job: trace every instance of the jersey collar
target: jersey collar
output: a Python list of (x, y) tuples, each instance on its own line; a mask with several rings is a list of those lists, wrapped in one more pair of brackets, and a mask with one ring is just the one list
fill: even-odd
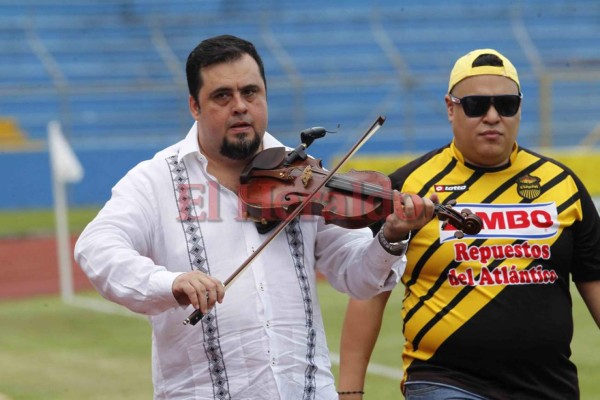
[[(450, 148), (451, 152), (454, 158), (455, 158), (461, 163), (470, 167), (474, 169), (483, 169), (479, 166), (475, 166), (465, 161), (463, 154), (459, 151), (455, 144), (454, 140), (451, 141)], [(509, 158), (509, 162), (505, 165), (497, 167), (490, 168), (482, 168), (484, 169), (490, 169), (494, 170), (503, 169), (506, 167), (514, 164), (516, 160), (518, 153), (519, 145), (515, 142)]]

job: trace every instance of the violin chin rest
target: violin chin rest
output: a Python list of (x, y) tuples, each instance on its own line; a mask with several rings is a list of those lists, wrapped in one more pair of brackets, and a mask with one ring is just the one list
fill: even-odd
[(265, 234), (269, 232), (277, 226), (281, 221), (270, 221), (265, 223), (261, 222), (255, 222), (255, 225), (257, 230), (259, 234)]

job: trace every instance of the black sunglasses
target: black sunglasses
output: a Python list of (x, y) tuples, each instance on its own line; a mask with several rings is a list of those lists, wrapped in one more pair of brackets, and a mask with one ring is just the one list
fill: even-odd
[(486, 114), (492, 104), (500, 115), (504, 117), (512, 117), (517, 113), (522, 99), (522, 94), (520, 93), (517, 95), (508, 95), (486, 96), (481, 95), (465, 96), (461, 98), (456, 97), (449, 93), (449, 95), (453, 103), (460, 104), (462, 105), (464, 112), (467, 117), (480, 117)]

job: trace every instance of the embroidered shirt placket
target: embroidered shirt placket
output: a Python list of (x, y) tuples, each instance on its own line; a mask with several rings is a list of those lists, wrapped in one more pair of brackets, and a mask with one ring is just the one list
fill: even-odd
[(307, 332), (307, 351), (306, 355), (307, 365), (305, 372), (305, 385), (304, 389), (303, 400), (311, 400), (315, 398), (316, 392), (316, 382), (315, 378), (317, 367), (314, 360), (316, 344), (316, 331), (313, 326), (314, 313), (309, 280), (307, 276), (304, 261), (304, 249), (302, 233), (297, 217), (285, 229), (289, 246), (293, 260), (304, 303)]
[[(204, 247), (199, 221), (192, 203), (188, 197), (191, 196), (191, 191), (189, 179), (184, 161), (177, 161), (177, 155), (166, 158), (171, 172), (176, 204), (178, 208), (181, 222), (186, 239), (191, 269), (195, 269), (210, 275), (210, 269)], [(204, 347), (209, 364), (208, 366), (213, 384), (214, 399), (225, 400), (231, 399), (227, 374), (218, 335), (218, 320), (215, 306), (201, 321), (204, 338)]]

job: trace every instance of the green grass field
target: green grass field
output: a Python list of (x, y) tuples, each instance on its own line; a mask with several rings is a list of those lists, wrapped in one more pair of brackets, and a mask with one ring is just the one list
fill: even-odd
[[(148, 322), (142, 318), (96, 312), (63, 304), (57, 296), (0, 302), (0, 392), (15, 400), (67, 400), (150, 399), (152, 395), (150, 363), (150, 328)], [(573, 359), (580, 371), (582, 399), (596, 400), (600, 391), (600, 334), (580, 299), (576, 296), (575, 307), (576, 334), (573, 343)], [(399, 318), (399, 292), (394, 294), (387, 310), (383, 330), (374, 353), (373, 362), (393, 368), (400, 368), (401, 330)], [(319, 288), (331, 352), (338, 352), (341, 323), (347, 297), (336, 292), (325, 283), (320, 283)], [(371, 374), (367, 378), (365, 399), (401, 399), (397, 380)], [(337, 376), (337, 365), (333, 370)]]
[[(57, 296), (14, 301), (0, 301), (0, 400), (3, 394), (13, 400), (36, 400), (40, 399), (59, 400), (82, 399), (92, 400), (125, 399), (150, 399), (152, 395), (150, 363), (150, 327), (146, 320), (138, 317), (101, 313), (63, 304)], [(573, 360), (578, 365), (583, 400), (600, 398), (600, 333), (579, 296), (574, 292), (575, 337), (572, 344)], [(388, 304), (383, 329), (373, 356), (373, 363), (393, 368), (400, 368), (401, 339), (400, 308), (401, 290), (397, 290)], [(319, 288), (330, 348), (336, 354), (339, 350), (340, 330), (347, 299), (345, 295), (338, 293), (322, 281)], [(36, 212), (25, 216), (0, 213), (0, 236), (10, 234), (12, 222), (19, 225), (18, 235), (52, 231), (52, 213)], [(375, 400), (388, 399), (401, 399), (397, 380), (370, 373), (367, 379), (365, 399)], [(95, 214), (96, 210), (78, 210), (71, 218), (71, 229), (76, 232)], [(98, 298), (95, 293), (83, 293), (81, 296)], [(333, 371), (337, 375), (337, 365)]]
[[(20, 212), (12, 212), (4, 211), (0, 212), (0, 238), (8, 236), (17, 237), (21, 236), (54, 234), (54, 213), (50, 210), (29, 210)], [(86, 225), (98, 213), (98, 208), (91, 208), (74, 209), (69, 211), (69, 225), (71, 232), (81, 232)]]

